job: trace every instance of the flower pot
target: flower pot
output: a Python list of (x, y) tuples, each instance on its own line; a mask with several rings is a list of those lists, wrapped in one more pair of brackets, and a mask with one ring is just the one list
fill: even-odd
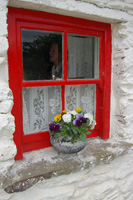
[(52, 135), (50, 138), (51, 145), (52, 143), (53, 148), (59, 152), (65, 153), (67, 154), (76, 153), (80, 151), (86, 146), (87, 142), (87, 141), (85, 142), (80, 141), (82, 140), (76, 140), (72, 145), (71, 140), (71, 138), (68, 138), (67, 141), (64, 141), (64, 137), (63, 136), (56, 138), (55, 139)]

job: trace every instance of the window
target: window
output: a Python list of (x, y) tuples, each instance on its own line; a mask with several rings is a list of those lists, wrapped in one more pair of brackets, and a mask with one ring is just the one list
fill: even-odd
[(15, 117), (15, 121), (16, 129), (14, 135), (14, 140), (17, 146), (17, 154), (16, 159), (21, 159), (24, 151), (25, 152), (51, 146), (49, 140), (48, 125), (56, 114), (65, 109), (73, 110), (77, 107), (81, 107), (83, 111), (89, 112), (93, 114), (96, 120), (97, 124), (94, 131), (92, 131), (89, 137), (95, 137), (99, 136), (104, 139), (109, 138), (110, 108), (110, 95), (111, 73), (111, 32), (110, 25), (104, 23), (96, 22), (48, 13), (38, 12), (13, 8), (9, 8), (8, 18), (9, 44), (8, 58), (9, 60), (9, 81), (14, 97), (14, 105), (12, 113)]

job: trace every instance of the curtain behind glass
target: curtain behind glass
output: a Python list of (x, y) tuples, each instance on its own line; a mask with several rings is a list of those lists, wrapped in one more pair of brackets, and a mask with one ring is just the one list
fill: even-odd
[(94, 37), (77, 35), (69, 34), (67, 39), (69, 40), (67, 42), (68, 46), (68, 78), (71, 79), (87, 79), (98, 78), (99, 68), (98, 66), (99, 62), (99, 39), (98, 37)]
[(94, 85), (67, 85), (69, 86), (65, 86), (65, 104), (66, 110), (74, 110), (78, 107), (80, 107), (81, 108), (83, 112), (88, 112), (94, 116), (95, 117), (96, 97), (96, 86)]
[(37, 132), (44, 131), (48, 130), (49, 127), (48, 126), (49, 124), (53, 119), (55, 115), (60, 113), (61, 111), (61, 87), (59, 86), (55, 86), (49, 87), (51, 86), (47, 87), (37, 87), (27, 88), (23, 88), (23, 126), (24, 134), (28, 134)]

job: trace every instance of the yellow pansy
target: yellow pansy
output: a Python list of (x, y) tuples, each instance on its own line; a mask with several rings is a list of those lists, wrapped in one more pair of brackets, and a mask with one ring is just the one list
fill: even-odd
[(76, 108), (75, 112), (76, 111), (78, 113), (80, 113), (82, 111), (81, 108)]
[(58, 114), (54, 117), (54, 121), (58, 122), (61, 121), (61, 114), (62, 113)]

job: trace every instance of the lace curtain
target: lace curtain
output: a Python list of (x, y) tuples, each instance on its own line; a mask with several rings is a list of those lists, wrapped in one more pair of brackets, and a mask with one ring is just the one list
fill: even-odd
[(73, 35), (69, 34), (71, 35), (68, 35), (68, 78), (73, 78), (71, 79), (79, 78), (83, 79), (84, 78), (98, 78), (98, 64), (99, 54), (98, 49), (99, 41), (98, 37), (83, 36)]
[(87, 112), (91, 113), (95, 118), (95, 114), (96, 96), (96, 86), (94, 85), (70, 85), (65, 87), (65, 101), (66, 109), (69, 110), (74, 110), (78, 107), (82, 108), (83, 112)]
[(62, 87), (58, 86), (49, 87), (40, 87), (24, 88), (23, 91), (23, 126), (24, 134), (28, 134), (43, 131), (48, 130), (49, 121), (50, 122), (51, 122), (56, 114), (61, 112), (61, 88)]

